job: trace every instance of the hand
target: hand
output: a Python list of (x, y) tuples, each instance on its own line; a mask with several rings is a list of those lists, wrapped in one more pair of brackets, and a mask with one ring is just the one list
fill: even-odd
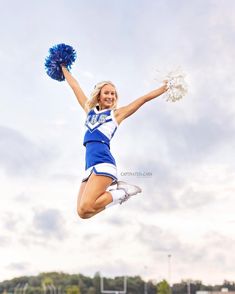
[(66, 64), (60, 64), (61, 69), (64, 75), (65, 73), (65, 72), (69, 71), (68, 70), (66, 66), (64, 65)]
[(168, 80), (163, 80), (163, 86), (165, 90), (165, 92), (169, 89), (168, 82)]

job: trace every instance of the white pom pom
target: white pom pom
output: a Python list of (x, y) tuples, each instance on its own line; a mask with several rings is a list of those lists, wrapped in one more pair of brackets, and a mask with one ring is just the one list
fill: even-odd
[(179, 68), (175, 69), (177, 70), (171, 71), (165, 76), (164, 81), (168, 82), (167, 83), (168, 90), (166, 91), (166, 95), (167, 99), (166, 100), (171, 102), (175, 102), (183, 98), (187, 93), (187, 85), (185, 81), (185, 75), (183, 71)]

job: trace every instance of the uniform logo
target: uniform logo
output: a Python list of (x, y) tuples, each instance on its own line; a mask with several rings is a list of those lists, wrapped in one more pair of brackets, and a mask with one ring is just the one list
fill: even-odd
[(89, 124), (94, 125), (98, 123), (98, 124), (102, 124), (106, 121), (106, 117), (109, 115), (103, 114), (94, 114), (92, 115), (88, 115), (87, 119), (86, 124)]

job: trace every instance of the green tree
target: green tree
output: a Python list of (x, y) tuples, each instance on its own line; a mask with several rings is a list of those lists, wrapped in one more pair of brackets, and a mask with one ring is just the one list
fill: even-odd
[(45, 277), (42, 281), (42, 285), (48, 286), (49, 285), (53, 285), (53, 279), (49, 277)]
[(171, 292), (170, 286), (169, 285), (167, 281), (166, 280), (162, 280), (161, 282), (157, 284), (157, 294), (170, 294)]
[(42, 287), (44, 291), (46, 291), (44, 290), (48, 287), (46, 286), (49, 286), (53, 285), (53, 279), (47, 276), (45, 276), (42, 281), (41, 284)]
[(66, 289), (66, 294), (80, 294), (81, 293), (79, 287), (77, 286), (71, 286)]
[[(28, 287), (26, 293), (29, 294), (43, 294), (44, 293), (42, 288), (40, 287)], [(20, 293), (20, 292), (21, 291), (17, 292)]]

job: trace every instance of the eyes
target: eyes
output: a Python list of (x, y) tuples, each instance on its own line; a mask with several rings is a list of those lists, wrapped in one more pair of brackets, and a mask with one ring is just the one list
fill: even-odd
[(105, 95), (109, 95), (109, 94), (113, 96), (115, 96), (115, 92), (113, 90), (112, 92), (108, 91), (104, 91), (103, 94)]

